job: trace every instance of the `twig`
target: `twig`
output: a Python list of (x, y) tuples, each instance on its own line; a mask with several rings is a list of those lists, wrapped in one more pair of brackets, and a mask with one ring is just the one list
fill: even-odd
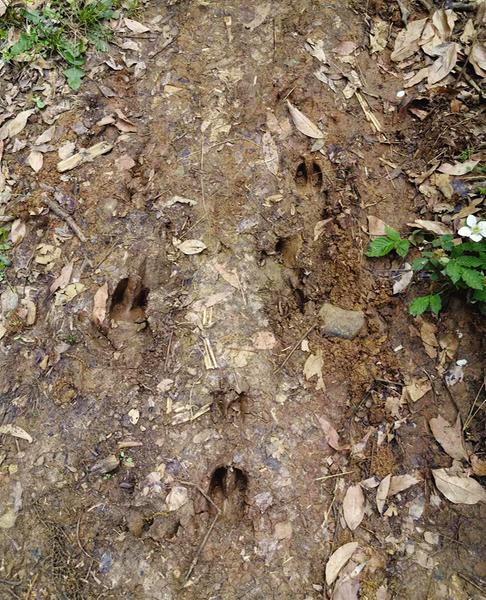
[(201, 543), (187, 572), (184, 580), (184, 584), (186, 584), (190, 577), (197, 563), (204, 548), (215, 525), (220, 515), (219, 511), (215, 516), (204, 537)]
[(459, 572), (458, 571), (457, 575), (472, 586), (476, 588), (478, 590), (483, 594), (484, 594), (486, 590), (467, 577), (463, 574)]
[(422, 371), (425, 373), (431, 384), (432, 394), (433, 392), (433, 399), (435, 405), (437, 402), (437, 397), (435, 387), (432, 378), (428, 372), (428, 371), (423, 368), (422, 367)]
[(463, 430), (464, 432), (466, 428), (473, 417), (471, 416), (473, 412), (475, 406), (480, 394), (483, 389), (485, 385), (485, 384), (484, 380), (472, 404), (465, 421), (463, 426)]
[(87, 238), (84, 234), (71, 216), (65, 211), (54, 201), (47, 197), (44, 197), (43, 200), (45, 204), (49, 207), (49, 209), (59, 217), (64, 220), (77, 236), (83, 243), (87, 242)]
[(317, 322), (312, 325), (296, 343), (292, 348), (287, 356), (281, 364), (274, 372), (275, 373), (279, 372), (285, 365), (301, 343), (313, 330), (317, 325)]
[(39, 573), (36, 573), (33, 577), (29, 585), (25, 598), (25, 600), (30, 600), (31, 594), (33, 590), (35, 584), (39, 576)]
[(94, 561), (94, 559), (84, 548), (81, 542), (80, 537), (80, 524), (82, 515), (80, 513), (80, 515), (77, 522), (76, 531), (76, 535), (77, 543), (81, 551), (89, 558), (93, 561)]
[(205, 196), (204, 179), (204, 137), (202, 137), (201, 140), (200, 166), (200, 181), (201, 193), (202, 205), (205, 212), (206, 212)]
[(190, 481), (185, 481), (179, 480), (179, 484), (180, 483), (184, 485), (188, 485), (193, 487), (196, 488), (207, 501), (212, 504), (212, 506), (216, 509), (217, 513), (221, 512), (219, 508), (214, 502), (202, 489), (199, 485), (194, 483)]
[(350, 471), (345, 471), (340, 473), (329, 475), (323, 476), (315, 479), (314, 481), (324, 481), (329, 479), (346, 475), (353, 473), (354, 473), (354, 470), (348, 470)]

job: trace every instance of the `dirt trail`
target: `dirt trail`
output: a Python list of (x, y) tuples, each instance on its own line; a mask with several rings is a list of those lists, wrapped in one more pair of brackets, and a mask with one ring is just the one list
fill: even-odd
[[(456, 514), (431, 506), (427, 480), (403, 494), (397, 514), (384, 520), (369, 503), (363, 528), (347, 530), (335, 502), (348, 484), (371, 477), (420, 471), (438, 463), (426, 432), (426, 412), (405, 419), (393, 443), (378, 446), (376, 438), (392, 433), (383, 405), (386, 397), (398, 397), (404, 374), (414, 374), (428, 360), (411, 334), (404, 309), (391, 299), (379, 272), (371, 273), (363, 257), (362, 228), (370, 211), (396, 227), (414, 215), (414, 190), (401, 178), (390, 180), (380, 158), (403, 152), (388, 142), (406, 126), (393, 112), (383, 117), (388, 143), (382, 143), (356, 104), (349, 107), (312, 75), (316, 64), (302, 49), (306, 38), (325, 39), (326, 52), (345, 39), (361, 43), (365, 34), (361, 17), (341, 2), (276, 2), (271, 17), (258, 24), (263, 4), (252, 2), (191, 2), (153, 3), (145, 16), (146, 22), (158, 14), (173, 42), (165, 45), (163, 36), (142, 40), (147, 55), (145, 77), (125, 81), (118, 71), (108, 71), (102, 83), (117, 92), (114, 98), (104, 98), (95, 82), (88, 82), (77, 107), (58, 120), (67, 134), (81, 123), (90, 131), (80, 139), (88, 145), (117, 137), (113, 127), (92, 127), (105, 115), (119, 108), (137, 124), (138, 132), (119, 137), (112, 153), (61, 177), (53, 171), (30, 186), (33, 192), (43, 183), (76, 199), (75, 218), (89, 239), (84, 245), (56, 217), (43, 217), (50, 241), (60, 234), (63, 258), (55, 271), (73, 259), (75, 276), (90, 290), (66, 305), (54, 306), (47, 272), (33, 282), (39, 310), (36, 326), (12, 342), (9, 353), (2, 356), (2, 393), (7, 417), (33, 434), (33, 443), (8, 441), (7, 462), (17, 466), (7, 494), (19, 480), (23, 490), (23, 516), (3, 540), (5, 579), (18, 577), (28, 598), (197, 599), (328, 598), (323, 568), (331, 552), (348, 541), (360, 542), (351, 567), (362, 565), (360, 598), (480, 598), (456, 573), (468, 573), (482, 552), (476, 525), (481, 507), (459, 507)], [(317, 313), (324, 302), (364, 313), (366, 325), (353, 341), (324, 335)], [(308, 140), (290, 124), (287, 97), (325, 131), (324, 153), (310, 153)], [(395, 103), (397, 82), (363, 54), (359, 62), (370, 92)], [(109, 293), (107, 317), (98, 328), (91, 321), (93, 294), (107, 282)], [(271, 134), (279, 154), (277, 176), (262, 151), (264, 134)], [(311, 354), (322, 361), (322, 375), (306, 379), (302, 367)], [(326, 438), (322, 418), (341, 432), (339, 451)], [(196, 255), (180, 252), (190, 240), (202, 241), (207, 249)], [(438, 547), (422, 536), (429, 529), (444, 534)], [(466, 332), (465, 350), (473, 355), (479, 345)], [(438, 385), (437, 393), (453, 416), (454, 407)], [(28, 264), (28, 244), (23, 244), (17, 259)], [(29, 232), (32, 249), (37, 241), (34, 226)], [(454, 326), (475, 329), (466, 320)], [(77, 343), (68, 347), (66, 336), (73, 336)], [(416, 542), (420, 559), (409, 550)], [(171, 201), (175, 195), (195, 202)], [(125, 169), (127, 155), (136, 165)], [(404, 345), (400, 358), (392, 349)]]

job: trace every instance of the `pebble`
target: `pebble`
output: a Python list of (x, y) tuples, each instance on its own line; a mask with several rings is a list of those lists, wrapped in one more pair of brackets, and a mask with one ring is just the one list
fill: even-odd
[(353, 339), (359, 332), (366, 322), (363, 311), (346, 310), (329, 303), (325, 303), (319, 311), (319, 316), (322, 322), (321, 331), (326, 335), (348, 339)]
[(96, 463), (90, 468), (90, 472), (93, 473), (106, 474), (116, 469), (119, 465), (119, 461), (118, 457), (113, 454), (109, 455)]

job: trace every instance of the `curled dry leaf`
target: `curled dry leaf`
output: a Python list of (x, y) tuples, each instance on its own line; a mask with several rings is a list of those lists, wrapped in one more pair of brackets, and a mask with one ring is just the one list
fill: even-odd
[(0, 142), (8, 138), (13, 138), (24, 129), (27, 123), (29, 118), (35, 111), (34, 109), (30, 109), (21, 112), (14, 118), (6, 122), (0, 129)]
[(108, 284), (106, 281), (96, 292), (94, 296), (92, 315), (92, 319), (95, 324), (100, 325), (103, 323), (106, 317), (106, 312), (108, 297)]
[(460, 415), (458, 415), (455, 424), (451, 426), (440, 414), (438, 417), (430, 419), (429, 424), (432, 432), (436, 440), (448, 455), (457, 460), (463, 459), (468, 460), (468, 454), (464, 446), (461, 421)]
[(332, 585), (336, 579), (340, 571), (347, 563), (358, 547), (358, 542), (350, 542), (345, 544), (336, 550), (330, 557), (326, 565), (325, 572), (326, 578), (326, 582), (328, 586)]
[(10, 435), (17, 438), (23, 439), (32, 444), (33, 439), (25, 430), (18, 426), (10, 424), (0, 426), (0, 435), (4, 434), (6, 435)]
[(365, 498), (361, 486), (358, 484), (349, 487), (343, 501), (343, 514), (347, 525), (352, 532), (359, 526), (363, 519), (365, 511)]
[(294, 106), (287, 100), (287, 104), (294, 124), (299, 131), (305, 135), (311, 138), (323, 138), (324, 136), (320, 129), (305, 115), (298, 109)]
[(279, 156), (276, 144), (272, 136), (269, 132), (265, 132), (262, 137), (262, 150), (265, 163), (268, 169), (273, 175), (277, 176), (279, 169)]
[(329, 446), (338, 451), (343, 449), (339, 441), (339, 436), (335, 428), (331, 424), (328, 420), (323, 417), (315, 415), (322, 429), (325, 436), (327, 442)]
[(12, 224), (10, 234), (10, 239), (13, 245), (17, 245), (25, 238), (26, 232), (26, 224), (19, 219), (16, 219)]
[(417, 219), (412, 223), (408, 223), (409, 226), (417, 228), (434, 233), (438, 235), (447, 235), (452, 234), (451, 229), (441, 222), (427, 220)]
[(378, 487), (376, 497), (376, 504), (380, 515), (383, 514), (384, 506), (387, 499), (391, 481), (391, 474), (389, 474), (381, 481)]
[(432, 472), (437, 488), (447, 499), (456, 504), (475, 504), (481, 501), (486, 503), (486, 490), (474, 479), (465, 475), (460, 476), (449, 474), (448, 469), (434, 469)]
[(198, 254), (204, 251), (208, 247), (201, 240), (193, 239), (183, 241), (177, 240), (175, 237), (173, 240), (173, 245), (180, 251), (184, 254), (189, 255), (193, 255)]
[(420, 482), (421, 480), (409, 474), (399, 476), (393, 476), (392, 475), (388, 492), (388, 497), (393, 496), (401, 492), (406, 490), (412, 486)]

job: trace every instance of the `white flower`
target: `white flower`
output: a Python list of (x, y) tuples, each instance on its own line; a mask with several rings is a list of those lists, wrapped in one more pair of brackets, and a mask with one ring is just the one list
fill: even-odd
[(480, 221), (473, 215), (469, 215), (466, 220), (467, 225), (462, 227), (458, 230), (458, 234), (464, 237), (468, 237), (475, 242), (480, 242), (484, 238), (486, 238), (486, 221)]

